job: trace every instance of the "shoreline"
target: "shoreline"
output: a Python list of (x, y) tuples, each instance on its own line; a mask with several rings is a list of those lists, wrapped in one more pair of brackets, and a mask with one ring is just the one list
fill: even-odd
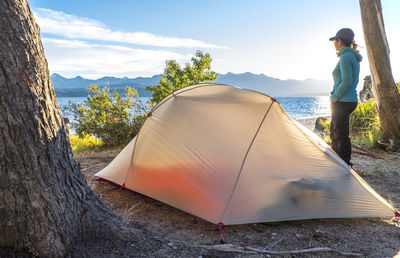
[(323, 115), (321, 116), (304, 117), (296, 118), (297, 119), (293, 118), (293, 119), (306, 127), (312, 131), (314, 130), (316, 120), (320, 117), (323, 117), (328, 119), (329, 121), (331, 117), (330, 115)]

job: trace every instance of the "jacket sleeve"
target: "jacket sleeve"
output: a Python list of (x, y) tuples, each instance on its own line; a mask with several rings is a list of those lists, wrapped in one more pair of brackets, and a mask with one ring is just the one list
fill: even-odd
[(336, 89), (331, 95), (330, 99), (332, 102), (336, 102), (340, 100), (340, 99), (346, 92), (351, 86), (353, 81), (352, 67), (352, 63), (351, 59), (347, 56), (342, 56), (342, 57), (339, 62), (341, 77), (341, 81)]

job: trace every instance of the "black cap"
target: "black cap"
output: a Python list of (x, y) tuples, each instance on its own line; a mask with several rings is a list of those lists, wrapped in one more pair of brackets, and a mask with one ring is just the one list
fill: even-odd
[(350, 43), (353, 42), (354, 38), (354, 32), (349, 28), (343, 28), (339, 30), (334, 37), (329, 38), (330, 41), (341, 39), (346, 41)]

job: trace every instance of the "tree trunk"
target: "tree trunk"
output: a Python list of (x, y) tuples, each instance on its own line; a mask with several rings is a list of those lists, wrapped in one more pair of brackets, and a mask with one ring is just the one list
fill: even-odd
[(0, 7), (0, 205), (0, 248), (10, 248), (16, 252), (26, 252), (45, 257), (64, 256), (74, 242), (89, 238), (99, 237), (112, 239), (121, 235), (121, 226), (120, 219), (101, 203), (87, 185), (86, 181), (73, 157), (70, 145), (66, 135), (53, 87), (50, 80), (48, 67), (40, 37), (40, 33), (29, 6), (26, 0), (0, 0)]
[(380, 0), (360, 0), (360, 5), (363, 27), (365, 41), (371, 70), (373, 86), (373, 92), (377, 105), (378, 112), (381, 120), (382, 126), (385, 136), (391, 139), (400, 139), (400, 96), (391, 72), (389, 53), (389, 48), (384, 27), (381, 4)]

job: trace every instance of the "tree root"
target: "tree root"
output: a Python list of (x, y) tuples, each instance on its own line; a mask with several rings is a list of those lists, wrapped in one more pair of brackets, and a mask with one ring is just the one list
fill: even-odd
[(236, 246), (232, 244), (221, 244), (223, 245), (205, 246), (200, 246), (208, 249), (212, 249), (220, 251), (230, 252), (234, 252), (250, 254), (255, 254), (259, 253), (264, 254), (301, 254), (305, 253), (326, 252), (334, 252), (341, 255), (350, 256), (363, 256), (365, 255), (361, 253), (345, 252), (340, 251), (327, 247), (318, 247), (305, 249), (295, 250), (291, 250), (277, 251), (269, 250), (247, 246)]

